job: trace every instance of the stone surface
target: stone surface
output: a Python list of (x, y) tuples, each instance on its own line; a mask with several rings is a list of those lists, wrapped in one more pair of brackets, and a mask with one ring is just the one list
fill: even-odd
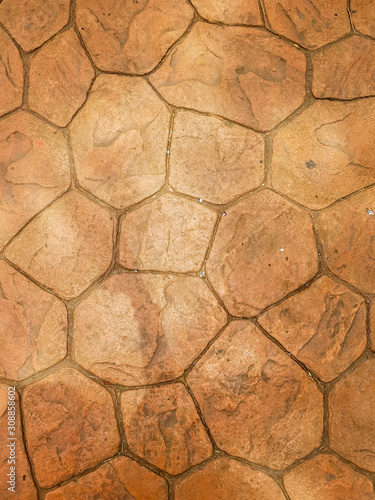
[(43, 285), (53, 290), (64, 298), (71, 298), (77, 296), (85, 289), (109, 267), (112, 257), (112, 243), (113, 221), (109, 213), (77, 192), (71, 191), (54, 203), (29, 223), (7, 248), (6, 253), (7, 258)]
[(269, 190), (265, 190), (230, 208), (220, 223), (206, 266), (208, 279), (224, 302), (231, 314), (238, 316), (254, 316), (267, 306), (281, 299), (286, 295), (305, 283), (315, 275), (318, 269), (317, 251), (309, 216), (300, 209), (294, 206)]
[(144, 74), (152, 70), (159, 62), (173, 43), (186, 31), (193, 17), (193, 10), (185, 0), (142, 0), (138, 1), (122, 0), (114, 3), (110, 0), (78, 0), (76, 11), (77, 26), (89, 51), (98, 67), (103, 70), (129, 73)]
[(170, 162), (170, 172), (169, 181), (174, 190), (214, 203), (222, 204), (227, 203), (244, 193), (260, 186), (264, 177), (264, 142), (262, 136), (233, 123), (202, 115), (195, 114), (190, 112), (181, 112), (176, 114), (174, 121)]
[(162, 275), (124, 273), (110, 277), (88, 297), (79, 304), (74, 313), (74, 337), (73, 353), (76, 361), (97, 375), (112, 382), (127, 385), (137, 385), (154, 383), (176, 378), (187, 368), (226, 322), (226, 315), (213, 296), (205, 283), (197, 277), (182, 277)]
[(361, 32), (370, 36), (375, 37), (375, 12), (373, 2), (372, 0), (351, 0), (351, 17), (354, 24), (355, 28)]
[(306, 455), (320, 444), (323, 420), (322, 396), (315, 384), (301, 368), (273, 343), (265, 337), (253, 323), (246, 321), (233, 321), (198, 362), (188, 376), (187, 381), (197, 399), (206, 422), (217, 445), (229, 453), (272, 468), (283, 468)]
[(305, 75), (306, 63), (305, 56), (299, 51), (272, 35), (257, 29), (238, 27), (222, 27), (197, 22), (188, 37), (169, 54), (167, 59), (150, 78), (151, 82), (168, 102), (172, 104), (218, 115), (256, 129), (271, 129), (289, 115), (303, 103), (305, 96)]
[(134, 453), (156, 466), (172, 474), (178, 474), (210, 457), (213, 451), (211, 442), (201, 421), (190, 395), (183, 385), (179, 383), (150, 388), (127, 391), (121, 394), (121, 404), (126, 440), (129, 447)]
[(375, 110), (375, 98), (346, 103), (323, 101), (316, 102), (308, 109), (278, 132), (274, 140), (271, 173), (273, 187), (309, 208), (318, 209), (326, 207), (338, 199), (375, 182), (375, 172), (373, 165), (375, 158), (375, 151), (371, 144), (375, 128), (374, 114)]
[(72, 117), (85, 101), (88, 91), (95, 74), (94, 70), (73, 29), (71, 29), (60, 34), (31, 57), (30, 62), (30, 74), (28, 100), (29, 107), (58, 126), (66, 126)]
[(96, 465), (117, 452), (120, 445), (120, 437), (118, 432), (112, 398), (105, 388), (87, 378), (74, 369), (66, 368), (52, 374), (36, 382), (25, 389), (23, 395), (23, 408), (29, 452), (34, 465), (36, 477), (40, 486), (44, 488), (50, 487)]
[(192, 0), (192, 2), (202, 17), (212, 22), (218, 22), (228, 24), (263, 25), (258, 0)]
[(0, 27), (0, 115), (7, 113), (17, 108), (22, 104), (23, 84), (24, 79), (23, 72), (23, 66), (19, 51), (5, 32)]
[(345, 287), (324, 276), (320, 278), (307, 288), (264, 313), (257, 321), (290, 352), (294, 355), (323, 380), (328, 381), (336, 377), (349, 366), (355, 359), (361, 355), (366, 346), (366, 313), (364, 299), (355, 294)]
[(167, 194), (140, 208), (125, 215), (121, 224), (119, 261), (123, 266), (133, 269), (149, 269), (161, 271), (184, 272), (199, 271), (202, 266), (209, 243), (212, 237), (217, 216), (215, 212), (208, 208), (193, 201), (169, 194)]
[(79, 182), (86, 189), (105, 202), (118, 208), (129, 206), (156, 192), (164, 184), (166, 172), (166, 155), (169, 130), (170, 115), (166, 107), (143, 79), (112, 75), (100, 75), (94, 84), (88, 101), (72, 122), (70, 128), (74, 158)]
[(369, 322), (370, 324), (370, 335), (371, 343), (371, 347), (375, 352), (375, 300), (373, 299), (371, 303), (370, 310)]

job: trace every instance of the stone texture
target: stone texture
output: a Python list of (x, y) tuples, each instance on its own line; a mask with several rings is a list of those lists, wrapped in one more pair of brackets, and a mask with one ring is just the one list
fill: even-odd
[(217, 215), (210, 209), (193, 201), (169, 194), (167, 194), (140, 208), (125, 215), (122, 220), (121, 227), (119, 258), (120, 263), (127, 268), (146, 269), (177, 272), (199, 271), (202, 266), (209, 243), (212, 237)]
[(184, 386), (179, 383), (124, 392), (121, 397), (121, 404), (126, 440), (129, 447), (134, 453), (156, 466), (172, 474), (178, 474), (210, 457), (213, 451), (211, 442), (201, 421), (190, 395)]
[(94, 70), (73, 29), (71, 29), (60, 34), (31, 57), (28, 102), (29, 107), (58, 126), (66, 126), (72, 117), (85, 101), (88, 91), (95, 74)]
[(271, 129), (289, 115), (303, 103), (305, 96), (305, 78), (306, 60), (302, 53), (271, 34), (253, 28), (215, 26), (205, 23), (197, 22), (188, 37), (169, 54), (167, 59), (149, 79), (166, 100), (172, 104), (218, 115), (256, 129)]
[(375, 352), (375, 300), (373, 299), (371, 303), (370, 310), (369, 322), (370, 326), (370, 335), (371, 343), (371, 347)]
[(28, 439), (29, 454), (34, 465), (36, 477), (40, 486), (44, 488), (50, 487), (92, 467), (116, 453), (120, 445), (120, 437), (118, 432), (112, 398), (108, 392), (100, 385), (85, 377), (79, 372), (70, 368), (66, 368), (52, 374), (27, 387), (23, 394), (23, 406), (26, 432)]
[(66, 140), (62, 133), (26, 112), (21, 111), (12, 115), (0, 122), (0, 248), (16, 234), (33, 216), (52, 202), (55, 198), (68, 189), (70, 182), (70, 173), (67, 146)]
[(170, 161), (170, 172), (169, 181), (174, 190), (214, 203), (223, 204), (231, 201), (244, 193), (260, 186), (264, 177), (264, 142), (261, 135), (230, 122), (203, 115), (196, 114), (189, 112), (181, 112), (176, 114), (173, 127), (173, 134)]
[(83, 187), (105, 202), (120, 209), (133, 204), (154, 193), (164, 185), (166, 171), (166, 155), (169, 130), (170, 115), (166, 107), (143, 79), (112, 75), (100, 75), (94, 84), (88, 101), (72, 122), (70, 129), (78, 180)]
[(192, 0), (193, 5), (195, 6), (201, 16), (212, 22), (218, 22), (228, 24), (262, 25), (262, 18), (260, 12), (258, 0)]
[(197, 277), (182, 277), (163, 275), (125, 273), (110, 277), (88, 297), (79, 304), (74, 313), (74, 338), (73, 353), (76, 361), (97, 375), (112, 382), (131, 386), (160, 382), (178, 377), (193, 361), (226, 322), (226, 315), (213, 296), (205, 283)]
[(264, 190), (230, 208), (220, 223), (206, 266), (208, 279), (224, 302), (230, 313), (236, 316), (254, 316), (267, 306), (281, 299), (286, 295), (305, 283), (315, 275), (318, 269), (317, 252), (310, 219), (306, 213), (291, 204), (269, 190)]
[(274, 140), (272, 166), (272, 187), (309, 208), (318, 209), (326, 207), (338, 199), (375, 182), (375, 172), (373, 165), (375, 158), (375, 151), (372, 146), (372, 140), (375, 130), (375, 98), (346, 103), (323, 101), (315, 102), (312, 106), (278, 132)]
[(76, 16), (77, 24), (84, 41), (96, 64), (102, 70), (141, 74), (145, 74), (153, 69), (163, 57), (169, 48), (187, 29), (193, 17), (193, 9), (183, 0), (142, 0), (138, 1), (120, 0), (114, 4), (111, 0), (77, 0)]
[(324, 275), (307, 288), (264, 313), (258, 320), (261, 325), (287, 349), (323, 380), (328, 381), (336, 377), (349, 366), (355, 359), (361, 355), (366, 346), (366, 313), (364, 299)]
[(24, 79), (23, 72), (23, 66), (19, 51), (5, 32), (0, 27), (0, 115), (7, 113), (17, 108), (22, 104), (23, 84)]
[(323, 420), (322, 396), (313, 382), (304, 371), (273, 343), (265, 337), (253, 323), (246, 321), (234, 321), (226, 329), (217, 341), (213, 344), (188, 375), (187, 382), (192, 389), (207, 424), (217, 445), (229, 453), (272, 468), (283, 468), (306, 455), (320, 444)]
[(351, 17), (354, 24), (355, 28), (361, 32), (370, 36), (375, 37), (375, 12), (373, 2), (372, 0), (351, 0), (350, 7), (351, 5)]
[(7, 248), (6, 253), (7, 258), (43, 285), (52, 289), (64, 298), (71, 298), (77, 296), (85, 289), (109, 267), (112, 257), (112, 243), (113, 221), (109, 213), (77, 192), (70, 191), (35, 218), (12, 242)]

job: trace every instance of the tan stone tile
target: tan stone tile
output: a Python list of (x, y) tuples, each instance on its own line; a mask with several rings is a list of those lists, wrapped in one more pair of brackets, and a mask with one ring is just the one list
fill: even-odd
[(229, 24), (262, 25), (262, 18), (260, 12), (258, 0), (192, 0), (193, 5), (195, 6), (201, 16), (212, 22), (219, 22)]
[(23, 84), (24, 80), (23, 71), (23, 66), (19, 51), (5, 32), (0, 27), (0, 115), (7, 113), (15, 109), (22, 104)]
[(166, 154), (169, 131), (170, 115), (166, 107), (150, 87), (143, 79), (112, 75), (100, 75), (95, 82), (88, 101), (74, 119), (70, 127), (72, 145), (78, 180), (83, 187), (105, 202), (118, 208), (129, 206), (153, 194), (163, 186), (166, 173)]
[(119, 448), (120, 441), (112, 399), (109, 393), (103, 387), (84, 376), (79, 372), (70, 368), (66, 368), (52, 374), (26, 388), (23, 394), (23, 406), (26, 432), (29, 450), (34, 466), (37, 480), (40, 486), (47, 488), (70, 478), (74, 475), (94, 466), (117, 452)]
[(215, 26), (198, 21), (184, 41), (173, 50), (159, 69), (149, 79), (166, 100), (172, 104), (218, 115), (256, 129), (270, 129), (283, 120), (303, 103), (305, 96), (305, 75), (306, 63), (305, 56), (299, 51), (271, 34), (253, 28)]
[(39, 282), (45, 286), (52, 289), (64, 298), (71, 298), (77, 296), (85, 289), (109, 267), (112, 257), (112, 243), (113, 221), (109, 213), (77, 192), (70, 191), (35, 218), (12, 242), (6, 249), (6, 257)]
[(110, 277), (77, 307), (74, 314), (74, 343), (73, 348), (75, 360), (83, 366), (99, 376), (114, 383), (129, 385), (137, 385), (154, 383), (176, 378), (187, 368), (226, 322), (226, 315), (213, 296), (205, 283), (197, 277), (180, 277), (164, 275), (141, 274), (137, 275), (126, 273)]
[(375, 36), (375, 12), (373, 2), (372, 0), (351, 0), (350, 6), (351, 8), (351, 15), (355, 28), (361, 32), (370, 36)]
[(200, 406), (202, 413), (216, 443), (221, 448), (229, 453), (272, 468), (283, 468), (312, 451), (320, 443), (323, 422), (322, 396), (313, 382), (304, 371), (273, 343), (267, 339), (253, 323), (246, 321), (234, 321), (226, 329), (217, 341), (213, 344), (188, 375), (187, 380)]

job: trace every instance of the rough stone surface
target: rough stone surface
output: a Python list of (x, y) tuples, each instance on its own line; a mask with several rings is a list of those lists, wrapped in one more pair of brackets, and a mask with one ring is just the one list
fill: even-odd
[(355, 28), (361, 32), (370, 36), (375, 37), (375, 12), (373, 2), (372, 0), (351, 0), (351, 17), (354, 24)]
[(202, 17), (212, 22), (219, 22), (227, 24), (263, 25), (258, 0), (193, 0), (192, 2)]
[(234, 321), (226, 329), (217, 341), (213, 344), (188, 375), (187, 380), (200, 406), (202, 413), (215, 441), (219, 447), (232, 454), (272, 468), (284, 468), (296, 460), (306, 455), (319, 445), (321, 439), (323, 414), (322, 396), (309, 376), (277, 346), (265, 337), (253, 323), (246, 321)]
[(0, 27), (0, 115), (7, 113), (15, 109), (22, 104), (23, 84), (24, 79), (23, 72), (23, 66), (19, 51), (5, 32)]
[(167, 59), (157, 71), (151, 75), (150, 80), (169, 103), (219, 115), (256, 129), (270, 129), (283, 120), (303, 103), (305, 96), (305, 78), (306, 60), (301, 52), (268, 33), (252, 28), (216, 26), (197, 22), (188, 37), (170, 53)]
[(370, 332), (371, 344), (372, 350), (374, 350), (375, 352), (375, 301), (373, 298), (370, 308)]

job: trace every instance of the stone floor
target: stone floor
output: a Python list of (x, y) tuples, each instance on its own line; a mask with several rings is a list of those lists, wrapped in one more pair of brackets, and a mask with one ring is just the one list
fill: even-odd
[[(39, 500), (374, 500), (375, 460), (375, 201), (375, 0), (367, 0), (241, 0), (0, 0), (0, 492), (1, 499)], [(15, 493), (7, 489), (12, 487), (11, 458), (16, 461)], [(8, 424), (15, 409), (16, 424)]]

